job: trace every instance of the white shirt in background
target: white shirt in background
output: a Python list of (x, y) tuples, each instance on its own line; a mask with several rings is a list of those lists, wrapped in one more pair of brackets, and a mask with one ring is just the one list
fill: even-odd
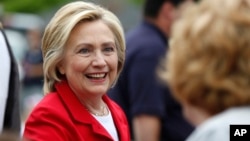
[(2, 132), (4, 119), (6, 105), (8, 94), (9, 87), (10, 71), (10, 66), (11, 62), (10, 58), (9, 53), (6, 42), (2, 33), (1, 31), (0, 34), (0, 133)]

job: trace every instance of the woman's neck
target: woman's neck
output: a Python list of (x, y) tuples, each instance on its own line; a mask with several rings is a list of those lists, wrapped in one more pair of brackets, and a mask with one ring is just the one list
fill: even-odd
[(96, 116), (105, 116), (109, 114), (109, 112), (108, 108), (106, 104), (103, 100), (102, 97), (98, 98), (92, 98), (94, 99), (87, 98), (83, 98), (79, 96), (77, 96), (82, 105), (86, 108), (87, 111)]

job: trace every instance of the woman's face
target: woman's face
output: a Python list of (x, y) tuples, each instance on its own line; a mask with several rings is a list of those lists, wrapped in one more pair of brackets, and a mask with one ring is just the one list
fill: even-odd
[(115, 39), (113, 34), (109, 28), (101, 21), (93, 21), (89, 22), (84, 22), (77, 24), (71, 33), (67, 42), (66, 41), (65, 49), (64, 58), (58, 68), (59, 68), (60, 73), (65, 75), (68, 82), (72, 90), (78, 95), (90, 95), (88, 94), (97, 95), (101, 95), (105, 94), (110, 87), (114, 81), (117, 75), (118, 60), (117, 51), (115, 44)]

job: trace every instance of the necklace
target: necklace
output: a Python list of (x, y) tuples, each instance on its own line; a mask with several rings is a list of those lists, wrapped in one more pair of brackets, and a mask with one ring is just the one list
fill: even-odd
[(84, 103), (86, 102), (83, 102), (81, 98), (77, 96), (80, 102), (85, 108), (88, 112), (96, 116), (103, 116), (108, 115), (109, 111), (108, 107), (107, 106), (105, 102), (103, 107), (102, 105), (101, 107), (101, 112), (100, 112), (96, 110), (92, 110), (87, 106), (88, 105)]
[(90, 112), (92, 114), (96, 116), (103, 116), (107, 115), (109, 111), (106, 104), (104, 104), (106, 105), (101, 107), (101, 112), (94, 111), (89, 109), (89, 108), (86, 107), (86, 110)]

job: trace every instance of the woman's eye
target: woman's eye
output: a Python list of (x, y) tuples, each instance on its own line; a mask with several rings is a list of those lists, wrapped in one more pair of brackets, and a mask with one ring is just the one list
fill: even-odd
[(91, 52), (90, 51), (90, 50), (86, 48), (83, 48), (79, 50), (79, 53), (84, 54)]
[(114, 50), (114, 48), (112, 47), (108, 47), (104, 48), (104, 51), (107, 52), (113, 52)]

